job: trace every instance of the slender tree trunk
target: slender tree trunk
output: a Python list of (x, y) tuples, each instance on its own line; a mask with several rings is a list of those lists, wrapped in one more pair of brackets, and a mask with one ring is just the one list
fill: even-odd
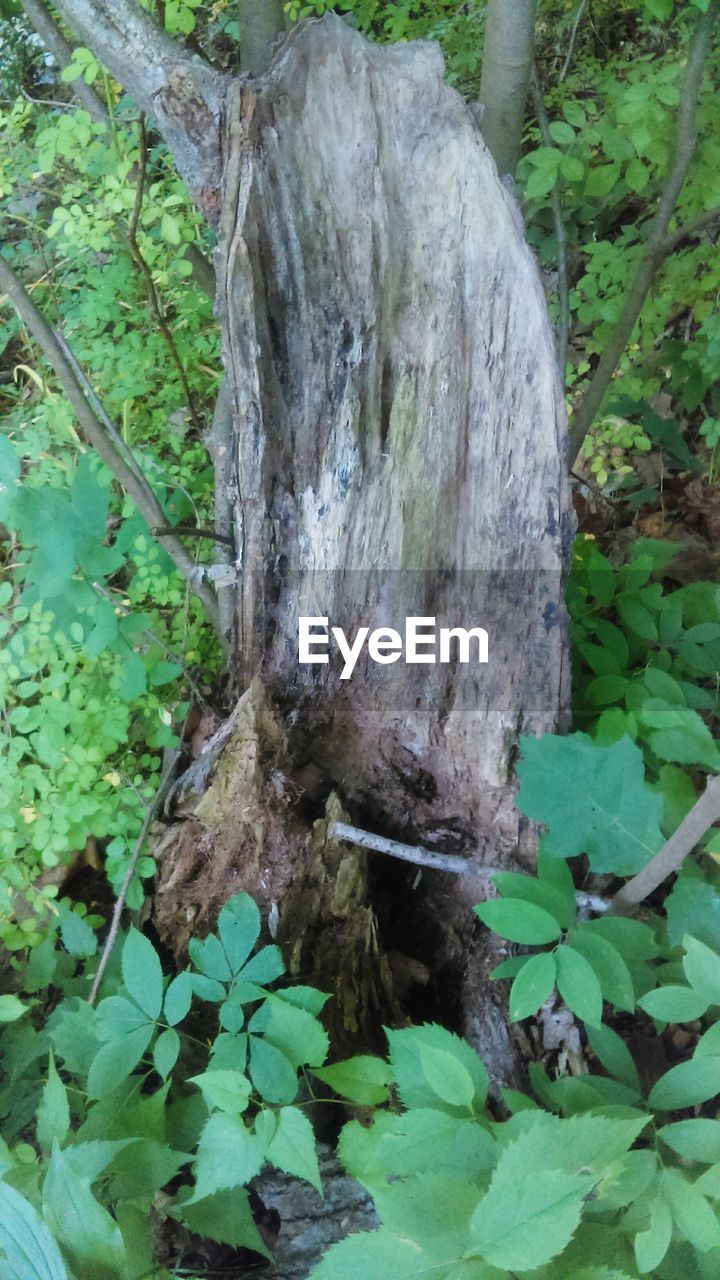
[(520, 153), (521, 140), (532, 69), (536, 0), (488, 0), (485, 19), (486, 25), (480, 92), (480, 102), (483, 107), (482, 127), (483, 135), (500, 173), (514, 175)]
[[(437, 1001), (454, 1013), (500, 1077), (512, 1072), (512, 1047), (486, 975), (492, 960), (473, 935), (471, 906), (489, 890), (481, 863), (519, 865), (532, 859), (533, 843), (513, 806), (512, 768), (520, 731), (534, 735), (558, 726), (566, 673), (563, 573), (571, 534), (563, 452), (565, 423), (543, 293), (517, 210), (498, 177), (469, 109), (443, 82), (441, 55), (432, 45), (379, 49), (333, 17), (298, 29), (257, 89), (233, 84), (227, 98), (217, 304), (234, 407), (235, 529), (239, 566), (235, 638), (240, 689), (246, 692), (213, 784), (164, 856), (158, 903), (159, 926), (178, 944), (203, 925), (232, 890), (245, 886), (279, 919), (279, 935), (297, 973), (334, 986), (340, 1031), (364, 1033), (398, 1004), (389, 949), (432, 968)], [(359, 626), (404, 628), (406, 616), (435, 617), (439, 626), (485, 627), (490, 638), (488, 666), (376, 664), (364, 655), (347, 681), (336, 664), (298, 664), (299, 616), (325, 617), (352, 637)], [(473, 857), (472, 874), (398, 872), (380, 857), (328, 839), (327, 820), (342, 816), (385, 835)]]
[(242, 71), (260, 75), (267, 71), (271, 62), (275, 43), (279, 35), (285, 28), (283, 0), (238, 0), (238, 16)]

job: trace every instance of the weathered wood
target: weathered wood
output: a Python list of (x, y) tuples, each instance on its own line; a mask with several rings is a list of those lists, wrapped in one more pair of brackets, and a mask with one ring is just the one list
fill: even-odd
[[(572, 530), (565, 474), (565, 419), (542, 288), (517, 207), (499, 178), (468, 106), (443, 80), (442, 58), (434, 44), (374, 47), (334, 16), (296, 29), (262, 81), (235, 85), (228, 94), (221, 235), (216, 264), (226, 369), (234, 401), (237, 484), (236, 533), (241, 569), (238, 593), (238, 667), (245, 683), (258, 670), (283, 722), (289, 760), (317, 765), (355, 823), (404, 841), (510, 863), (533, 858), (533, 842), (513, 805), (512, 767), (519, 733), (538, 734), (555, 728), (564, 705), (568, 658), (562, 584)], [(435, 616), (442, 626), (484, 626), (490, 637), (490, 663), (484, 667), (358, 665), (351, 681), (340, 681), (338, 666), (298, 666), (297, 627), (300, 615), (323, 615), (352, 634), (358, 625), (402, 627), (405, 615)], [(509, 1067), (510, 1044), (484, 978), (491, 957), (473, 951), (471, 906), (480, 893), (474, 877), (429, 872), (412, 906), (435, 934), (433, 962), (462, 981), (465, 1023), (475, 1042)], [(259, 859), (244, 846), (228, 853), (228, 893), (241, 884), (282, 906), (289, 883), (301, 885), (307, 844), (280, 840), (284, 856)], [(206, 884), (187, 881), (181, 891), (207, 908)]]

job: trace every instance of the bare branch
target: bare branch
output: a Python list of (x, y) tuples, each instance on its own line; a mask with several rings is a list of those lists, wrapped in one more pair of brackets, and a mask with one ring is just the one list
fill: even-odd
[(580, 22), (586, 6), (587, 0), (581, 0), (576, 12), (571, 31), (570, 39), (566, 56), (564, 63), (558, 78), (558, 84), (562, 83), (566, 76), (572, 61), (576, 41)]
[(637, 875), (625, 883), (612, 900), (611, 909), (614, 914), (626, 914), (643, 901), (673, 873), (679, 870), (684, 860), (697, 845), (704, 834), (720, 817), (720, 774), (709, 778), (705, 790), (678, 828), (662, 848)]
[(717, 225), (720, 226), (720, 206), (707, 211), (668, 234), (662, 245), (663, 256), (667, 256), (684, 245), (686, 241), (702, 236), (706, 232)]
[(169, 789), (179, 752), (173, 751), (156, 793), (148, 809), (127, 868), (114, 908), (109, 932), (103, 948), (88, 998), (89, 1005), (95, 1004), (101, 983), (119, 933), (122, 915), (131, 883), (150, 828)]
[[(50, 54), (62, 71), (73, 62), (73, 49), (65, 38), (61, 30), (41, 0), (21, 0), (22, 6), (32, 25)], [(93, 89), (81, 76), (70, 83), (70, 88), (79, 105), (89, 113), (93, 119), (105, 122), (109, 119), (105, 106)]]
[(394, 857), (412, 864), (462, 875), (490, 871), (491, 869), (475, 863), (470, 859), (429, 850), (424, 847), (404, 844), (363, 830), (342, 822), (334, 821), (329, 824), (328, 835), (337, 840), (341, 840)]
[(482, 134), (500, 173), (514, 175), (519, 156), (530, 78), (534, 39), (536, 0), (488, 0), (485, 19), (486, 27), (480, 90), (480, 101), (484, 109), (481, 124)]
[(719, 8), (718, 0), (712, 0), (708, 12), (699, 14), (691, 41), (678, 110), (674, 150), (645, 248), (620, 316), (601, 354), (591, 381), (574, 414), (570, 440), (570, 462), (574, 461), (598, 411), (642, 309), (657, 271), (667, 253), (668, 228), (696, 148), (696, 109), (706, 61)]
[[(131, 463), (116, 442), (115, 433), (111, 434), (91, 406), (81, 384), (56, 335), (5, 258), (0, 255), (0, 287), (6, 294), (54, 370), (86, 436), (131, 498), (150, 527), (166, 525), (165, 513), (149, 485), (138, 474), (139, 468)], [(202, 579), (201, 572), (178, 538), (164, 539), (164, 546), (178, 570), (201, 601), (209, 620), (220, 636), (216, 596), (210, 585)]]
[[(556, 341), (558, 369), (562, 388), (565, 389), (568, 342), (570, 323), (570, 310), (567, 263), (567, 239), (559, 190), (557, 184), (553, 189), (551, 197), (557, 247), (557, 277), (558, 321), (556, 327)], [(538, 73), (537, 65), (533, 64), (531, 76), (531, 88), (533, 103), (544, 145), (548, 147), (552, 146), (552, 140), (549, 129), (549, 123)]]
[(89, 48), (136, 101), (139, 108), (153, 119), (174, 156), (177, 167), (198, 205), (211, 222), (217, 221), (221, 168), (220, 145), (220, 122), (226, 78), (160, 28), (148, 13), (132, 0), (55, 0), (55, 7), (82, 44)]

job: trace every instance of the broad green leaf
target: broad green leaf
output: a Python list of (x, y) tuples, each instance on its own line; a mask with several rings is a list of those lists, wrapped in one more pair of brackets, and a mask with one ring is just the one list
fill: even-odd
[(695, 1249), (705, 1251), (720, 1245), (720, 1224), (716, 1214), (707, 1200), (677, 1169), (666, 1169), (663, 1175), (661, 1185), (663, 1195), (669, 1203), (673, 1219), (682, 1234)]
[(0, 1263), (4, 1270), (3, 1280), (69, 1280), (68, 1273), (56, 1243), (48, 1229), (30, 1202), (16, 1190), (0, 1179), (0, 1253), (4, 1255), (5, 1263)]
[(504, 961), (493, 969), (490, 976), (495, 980), (515, 978), (532, 957), (528, 954), (510, 956)]
[(110, 1187), (111, 1200), (143, 1200), (150, 1203), (158, 1191), (172, 1181), (183, 1167), (191, 1161), (191, 1155), (174, 1150), (165, 1143), (148, 1139), (142, 1139), (123, 1150), (115, 1159), (112, 1166), (112, 1179)]
[(666, 985), (649, 992), (638, 1000), (639, 1006), (652, 1017), (659, 1021), (677, 1023), (694, 1021), (704, 1014), (708, 1006), (708, 1000), (692, 988), (679, 985)]
[(283, 1107), (277, 1114), (277, 1127), (268, 1145), (266, 1157), (269, 1162), (286, 1173), (306, 1180), (322, 1193), (322, 1187), (319, 1170), (313, 1129), (307, 1117), (295, 1107)]
[(628, 678), (617, 675), (608, 674), (596, 677), (585, 689), (584, 698), (588, 706), (607, 706), (622, 700), (629, 685)]
[[(433, 1266), (424, 1249), (405, 1235), (397, 1235), (384, 1228), (377, 1231), (353, 1233), (329, 1248), (319, 1264), (310, 1274), (309, 1280), (378, 1280), (419, 1280), (426, 1275), (431, 1280), (433, 1274), (442, 1275), (437, 1266)], [(468, 1273), (468, 1280), (473, 1280), (472, 1273)]]
[(235, 1070), (219, 1069), (215, 1070), (211, 1069), (201, 1074), (189, 1078), (189, 1082), (195, 1084), (200, 1088), (208, 1106), (232, 1114), (241, 1114), (247, 1108), (251, 1091), (250, 1082), (242, 1072)]
[(148, 1015), (139, 1008), (136, 1004), (122, 996), (110, 996), (102, 1000), (97, 1007), (96, 1026), (97, 1035), (102, 1039), (110, 1040), (148, 1026)]
[[(575, 894), (573, 888), (569, 894), (560, 890), (546, 879), (509, 872), (497, 872), (491, 878), (502, 898), (528, 901), (542, 908), (552, 916), (566, 929), (574, 922), (576, 915)], [(560, 866), (567, 866), (561, 861), (556, 859)]]
[(49, 1057), (48, 1076), (43, 1088), (37, 1112), (37, 1136), (40, 1146), (46, 1151), (51, 1151), (55, 1140), (61, 1145), (69, 1132), (70, 1124), (70, 1114), (66, 1089), (57, 1072), (52, 1051)]
[(577, 1017), (590, 1026), (599, 1027), (601, 1023), (603, 999), (600, 984), (591, 966), (581, 953), (569, 946), (564, 945), (557, 948), (556, 954), (557, 974), (556, 982), (559, 993), (565, 1003)]
[(88, 1096), (92, 1099), (100, 1098), (118, 1085), (128, 1077), (141, 1060), (152, 1038), (154, 1026), (149, 1023), (144, 1026), (130, 1032), (119, 1038), (110, 1040), (102, 1046), (90, 1065), (87, 1084)]
[(362, 1106), (375, 1106), (387, 1100), (389, 1096), (389, 1086), (392, 1082), (392, 1072), (389, 1066), (383, 1059), (368, 1055), (360, 1055), (329, 1066), (313, 1069), (312, 1074), (334, 1089), (339, 1095)]
[(517, 799), (518, 806), (525, 815), (548, 826), (551, 847), (560, 857), (587, 853), (593, 871), (629, 875), (639, 870), (662, 845), (663, 838), (659, 823), (662, 811), (662, 799), (648, 788), (644, 780), (644, 764), (641, 750), (627, 737), (609, 746), (599, 746), (583, 733), (566, 736), (546, 735), (540, 739), (522, 738), (522, 758), (516, 770), (522, 784)]
[(657, 1132), (660, 1139), (679, 1155), (687, 1159), (709, 1164), (720, 1162), (720, 1120), (699, 1118), (677, 1122), (661, 1127)]
[[(242, 967), (237, 976), (239, 981), (243, 982), (256, 983), (262, 986), (270, 984), (285, 973), (285, 968), (280, 949), (274, 944), (263, 948)], [(283, 998), (287, 999), (289, 991), (283, 991)]]
[(613, 1028), (601, 1024), (601, 1027), (587, 1027), (588, 1041), (593, 1051), (602, 1065), (614, 1078), (631, 1089), (640, 1092), (640, 1082), (637, 1068), (631, 1054), (624, 1041)]
[(648, 1099), (649, 1107), (659, 1110), (670, 1110), (683, 1109), (707, 1101), (720, 1093), (720, 1055), (699, 1056), (674, 1066), (660, 1078), (651, 1091)]
[(476, 1112), (481, 1112), (487, 1096), (488, 1078), (486, 1068), (477, 1054), (466, 1041), (437, 1025), (426, 1025), (398, 1030), (386, 1030), (389, 1047), (390, 1062), (400, 1097), (406, 1107), (438, 1108), (451, 1114), (466, 1114), (465, 1108), (453, 1106), (443, 1101), (429, 1084), (422, 1066), (421, 1054), (422, 1048), (435, 1048), (446, 1052), (457, 1059), (473, 1080), (475, 1091), (473, 1106)]
[(557, 970), (555, 956), (548, 951), (531, 957), (515, 978), (510, 992), (509, 1007), (511, 1020), (516, 1021), (531, 1016), (541, 1008), (555, 987)]
[(568, 940), (573, 949), (583, 955), (590, 965), (599, 981), (603, 997), (619, 1009), (633, 1013), (635, 1007), (634, 988), (631, 974), (625, 961), (615, 946), (597, 932), (588, 929), (586, 925), (582, 925), (569, 933)]
[(193, 1202), (201, 1200), (217, 1191), (245, 1185), (259, 1172), (265, 1155), (262, 1145), (246, 1126), (240, 1117), (217, 1111), (208, 1119), (200, 1138), (195, 1169), (196, 1185)]
[(91, 1185), (101, 1175), (122, 1150), (129, 1146), (137, 1146), (138, 1140), (133, 1137), (113, 1140), (95, 1140), (76, 1143), (65, 1148), (62, 1154), (70, 1168), (79, 1176), (86, 1179)]
[(245, 1248), (261, 1254), (270, 1259), (270, 1254), (258, 1230), (250, 1207), (248, 1193), (242, 1187), (217, 1192), (206, 1198), (186, 1204), (178, 1203), (169, 1213), (181, 1220), (194, 1233), (204, 1239), (211, 1239), (236, 1249)]
[(193, 963), (202, 975), (215, 982), (222, 983), (227, 983), (231, 981), (233, 973), (220, 939), (215, 934), (210, 934), (205, 939), (191, 938), (189, 943), (188, 950)]
[(123, 947), (121, 961), (123, 981), (129, 995), (150, 1019), (155, 1020), (160, 1016), (163, 997), (163, 983), (162, 970), (159, 958), (151, 942), (133, 927), (129, 932)]
[(693, 879), (681, 874), (676, 881), (671, 893), (666, 897), (664, 905), (667, 918), (668, 938), (672, 946), (680, 946), (685, 935), (690, 935), (712, 948), (717, 945), (717, 941), (720, 936), (720, 894), (716, 888), (705, 881)]
[[(683, 966), (686, 976), (692, 987), (710, 1003), (720, 1004), (720, 954), (690, 935), (686, 935), (683, 940), (685, 951)], [(717, 942), (720, 946), (720, 935)]]
[(259, 1036), (251, 1035), (249, 1039), (250, 1049), (250, 1072), (253, 1084), (262, 1097), (270, 1103), (287, 1105), (293, 1102), (297, 1094), (298, 1084), (295, 1068), (283, 1052), (265, 1039)]
[(562, 931), (559, 922), (544, 909), (532, 903), (518, 899), (503, 898), (491, 900), (475, 906), (474, 910), (482, 922), (500, 936), (514, 942), (526, 945), (542, 945), (553, 941), (559, 937)]
[(663, 1260), (670, 1245), (672, 1234), (672, 1215), (667, 1201), (659, 1194), (650, 1203), (649, 1208), (650, 1222), (647, 1230), (637, 1234), (634, 1243), (636, 1262), (641, 1275), (653, 1271)]
[(193, 977), (188, 973), (184, 972), (177, 975), (169, 984), (165, 994), (163, 1010), (165, 1020), (173, 1026), (182, 1021), (188, 1013), (191, 1006), (193, 990)]
[(9, 438), (5, 434), (0, 434), (0, 520), (4, 521), (10, 516), (17, 494), (17, 485), (20, 475), (20, 461), (17, 450)]
[(64, 947), (70, 955), (80, 957), (90, 957), (96, 953), (98, 944), (95, 932), (83, 917), (63, 904), (59, 904), (58, 909), (60, 925), (60, 936)]
[(253, 899), (247, 893), (240, 893), (231, 898), (222, 908), (218, 922), (218, 930), (231, 972), (236, 975), (244, 964), (254, 947), (260, 933), (261, 922), (259, 909)]
[(468, 1070), (455, 1055), (442, 1048), (423, 1045), (420, 1049), (420, 1062), (424, 1076), (434, 1093), (443, 1101), (452, 1106), (472, 1110), (475, 1091), (474, 1081)]
[(166, 1080), (176, 1064), (180, 1050), (180, 1040), (178, 1034), (172, 1027), (160, 1033), (153, 1048), (153, 1062), (156, 1070), (163, 1080)]
[(247, 1026), (251, 1032), (262, 1031), (268, 1041), (283, 1052), (296, 1068), (304, 1065), (321, 1066), (327, 1055), (329, 1044), (328, 1036), (317, 1019), (305, 1010), (291, 1004), (283, 999), (281, 994), (269, 994)]
[(356, 1121), (346, 1124), (340, 1136), (338, 1153), (348, 1171), (371, 1190), (393, 1178), (402, 1178), (426, 1172), (430, 1167), (437, 1173), (475, 1175), (495, 1166), (497, 1155), (496, 1145), (489, 1133), (475, 1119), (455, 1117), (436, 1109), (415, 1108), (401, 1114), (384, 1111), (377, 1112), (370, 1129)]
[(617, 164), (607, 164), (590, 169), (588, 175), (585, 187), (586, 194), (591, 197), (600, 198), (607, 196), (616, 184), (619, 176), (619, 170)]
[(660, 953), (653, 931), (649, 926), (639, 921), (616, 916), (605, 916), (583, 923), (582, 932), (588, 931), (605, 939), (617, 950), (626, 961), (645, 961), (657, 957)]
[(487, 1193), (481, 1200), (471, 1220), (468, 1256), (479, 1256), (493, 1266), (507, 1270), (528, 1270), (547, 1264), (567, 1246), (579, 1223), (585, 1198), (592, 1184), (589, 1177), (557, 1170), (532, 1167), (528, 1160), (530, 1150), (536, 1155), (535, 1143), (528, 1143), (524, 1134), (501, 1152)]
[[(56, 1142), (43, 1186), (43, 1213), (48, 1226), (55, 1236), (69, 1251), (75, 1268), (100, 1279), (107, 1274), (122, 1274), (125, 1261), (125, 1251), (121, 1233), (117, 1223), (92, 1195), (89, 1181), (76, 1173), (70, 1166)], [(92, 1274), (86, 1271), (92, 1265)]]

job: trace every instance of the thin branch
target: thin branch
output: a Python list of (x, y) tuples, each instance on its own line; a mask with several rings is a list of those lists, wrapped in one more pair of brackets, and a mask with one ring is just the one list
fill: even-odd
[[(570, 324), (570, 309), (567, 258), (567, 238), (559, 189), (556, 184), (551, 194), (551, 198), (557, 247), (557, 279), (558, 319), (556, 329), (556, 345), (558, 369), (562, 388), (565, 390), (568, 343)], [(544, 145), (550, 148), (553, 144), (537, 66), (533, 64), (531, 76), (531, 91), (534, 108)]]
[(191, 525), (178, 524), (169, 526), (151, 528), (151, 532), (155, 537), (180, 536), (197, 537), (212, 540), (232, 548), (234, 544), (232, 539), (216, 531)]
[(122, 915), (130, 886), (150, 828), (158, 812), (171, 783), (172, 776), (177, 762), (178, 753), (174, 751), (161, 779), (158, 789), (147, 811), (124, 877), (114, 908), (110, 926), (87, 1002), (93, 1006), (97, 997), (101, 983), (119, 933)]
[(591, 381), (574, 414), (570, 442), (570, 463), (575, 460), (607, 391), (646, 300), (656, 273), (667, 251), (668, 228), (687, 175), (696, 147), (696, 109), (706, 61), (719, 8), (719, 0), (711, 0), (708, 12), (699, 14), (690, 44), (678, 111), (674, 150), (645, 248), (619, 318), (601, 354)]
[(170, 328), (149, 266), (140, 248), (137, 236), (137, 230), (143, 202), (148, 156), (147, 136), (144, 116), (141, 112), (139, 123), (139, 163), (134, 206), (128, 228), (128, 239), (133, 257), (143, 276), (149, 301), (158, 325), (179, 375), (185, 395), (191, 419), (197, 432), (202, 434), (203, 426), (197, 411), (193, 394), (172, 333)]
[(569, 44), (565, 60), (558, 78), (558, 84), (562, 83), (568, 72), (572, 60), (580, 22), (586, 6), (587, 0), (581, 0), (575, 15), (574, 21), (572, 26)]
[(716, 224), (720, 224), (720, 207), (716, 207), (699, 215), (694, 219), (686, 223), (667, 235), (662, 244), (662, 250), (663, 256), (667, 256), (681, 246), (685, 241), (701, 236)]
[[(89, 442), (93, 445), (112, 473), (126, 491), (149, 526), (166, 525), (165, 513), (149, 485), (139, 483), (136, 466), (130, 464), (92, 408), (74, 371), (54, 332), (5, 258), (0, 255), (0, 285), (54, 370)], [(179, 539), (168, 537), (164, 545), (174, 564), (203, 604), (207, 616), (219, 636), (219, 620), (216, 595)]]
[(481, 866), (469, 859), (437, 852), (418, 846), (404, 844), (363, 830), (342, 822), (334, 821), (329, 824), (328, 835), (332, 838), (345, 841), (417, 865), (462, 875), (501, 869)]
[[(64, 36), (60, 27), (40, 0), (21, 0), (22, 7), (36, 32), (60, 69), (63, 70), (73, 62), (73, 49)], [(81, 76), (70, 83), (69, 87), (80, 106), (88, 112), (93, 119), (107, 123), (109, 118), (107, 111), (102, 101), (89, 84)]]
[(684, 860), (697, 845), (705, 833), (720, 817), (720, 774), (709, 778), (705, 790), (681, 824), (661, 849), (637, 875), (625, 883), (612, 900), (611, 909), (614, 914), (626, 914), (643, 901), (671, 875), (679, 870)]

